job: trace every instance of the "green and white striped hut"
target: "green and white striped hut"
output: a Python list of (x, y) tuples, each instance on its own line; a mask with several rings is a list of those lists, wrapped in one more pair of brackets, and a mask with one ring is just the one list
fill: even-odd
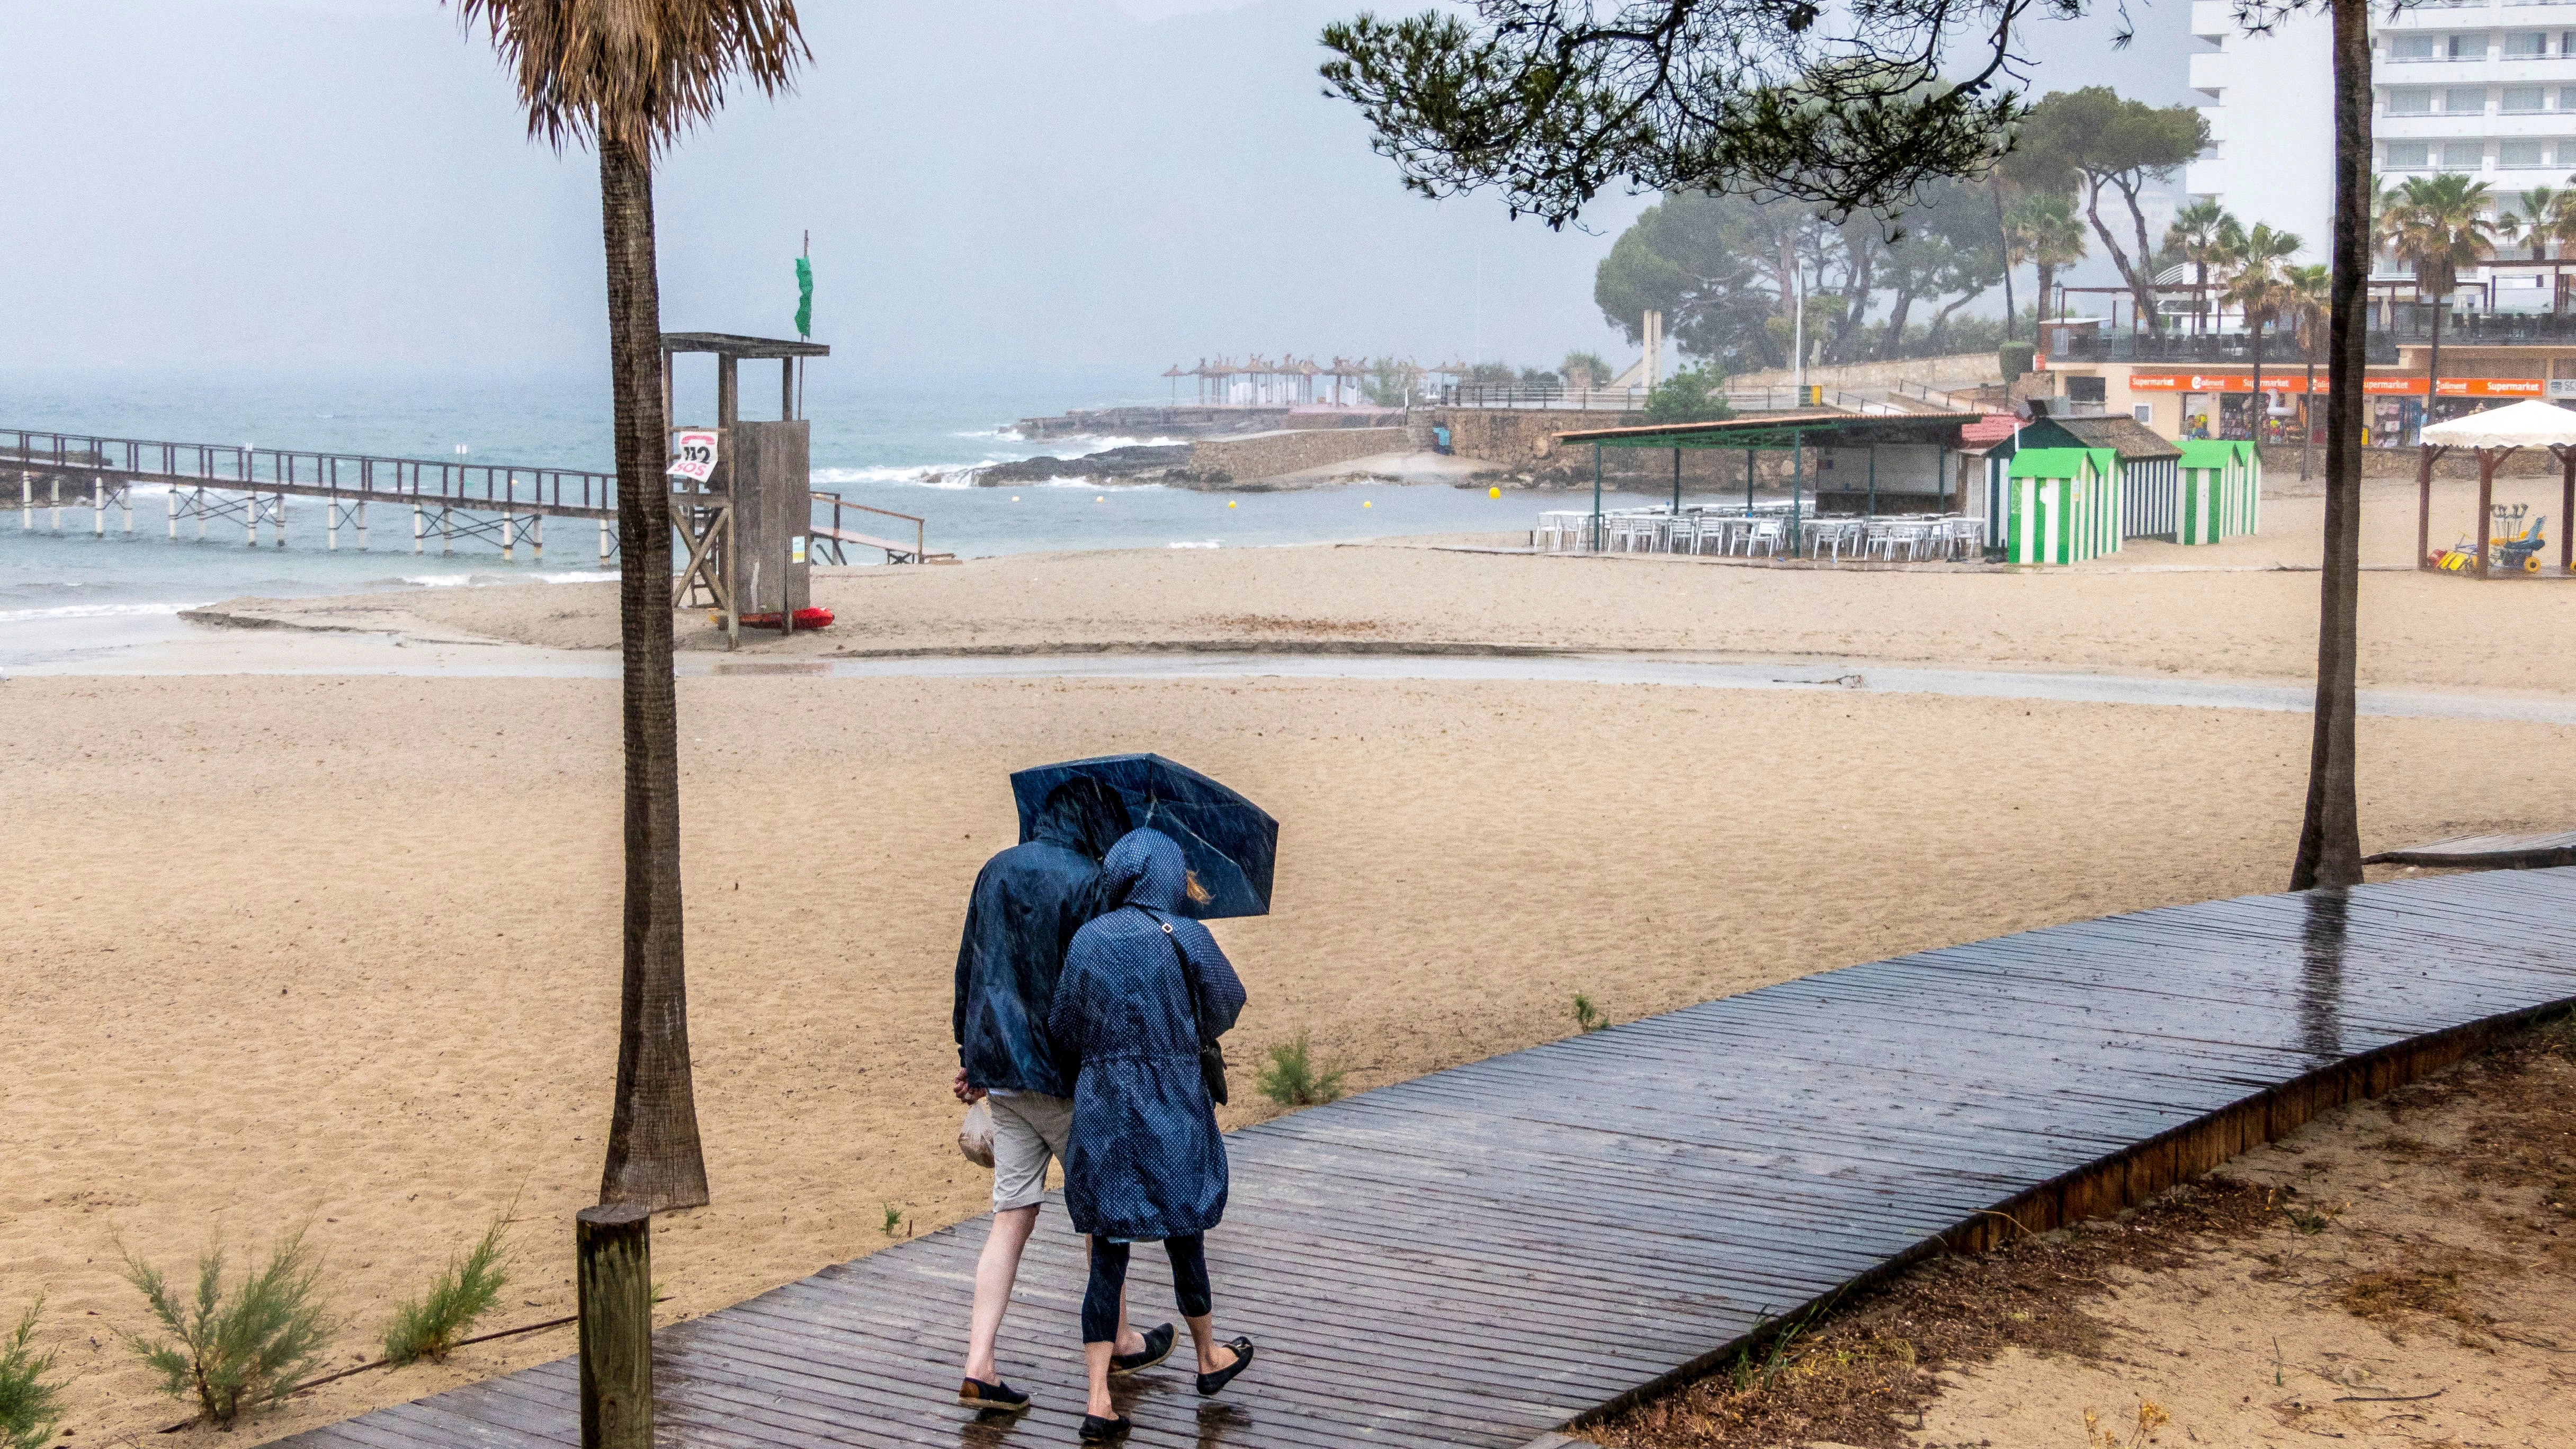
[(2184, 453), (2180, 470), (2181, 515), (2176, 537), (2183, 544), (2206, 544), (2255, 533), (2259, 528), (2260, 454), (2252, 443), (2240, 440), (2185, 440), (2178, 445)]
[(2120, 550), (2124, 482), (2116, 451), (2098, 448), (2034, 448), (2021, 450), (2012, 460), (2009, 488), (2010, 519), (2006, 547), (2007, 562), (2069, 564)]

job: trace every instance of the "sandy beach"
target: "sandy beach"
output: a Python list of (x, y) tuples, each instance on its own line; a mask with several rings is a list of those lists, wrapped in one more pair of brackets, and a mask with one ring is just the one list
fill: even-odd
[[(693, 1048), (715, 1205), (656, 1225), (666, 1316), (696, 1315), (891, 1241), (980, 1211), (988, 1180), (954, 1153), (948, 989), (966, 884), (1014, 831), (1006, 772), (1042, 760), (1151, 748), (1234, 783), (1283, 820), (1276, 914), (1217, 926), (1252, 991), (1237, 1060), (1303, 1030), (1363, 1088), (1570, 1033), (1578, 990), (1623, 1020), (1829, 967), (2121, 910), (2282, 887), (2309, 755), (2304, 716), (2252, 710), (1521, 681), (850, 679), (743, 673), (684, 678), (680, 692)], [(596, 678), (216, 674), (8, 679), (0, 711), (19, 748), (0, 824), (32, 857), (6, 887), (25, 965), (0, 990), (15, 1046), (0, 1108), (0, 1310), (48, 1294), (44, 1335), (72, 1374), (71, 1443), (139, 1435), (182, 1416), (118, 1342), (144, 1320), (119, 1252), (178, 1267), (211, 1242), (250, 1247), (301, 1223), (327, 1258), (340, 1364), (371, 1356), (385, 1313), (521, 1194), (518, 1272), (492, 1328), (569, 1313), (568, 1214), (594, 1196), (614, 1050), (619, 872), (616, 684)], [(2115, 562), (2062, 572), (1843, 572), (1524, 557), (1429, 544), (1020, 556), (944, 568), (847, 570), (816, 583), (844, 625), (753, 653), (1345, 640), (1730, 652), (2295, 681), (2313, 665), (2316, 574), (2276, 571), (2313, 553), (2314, 499), (2267, 500), (2264, 536), (2215, 549), (2134, 546)], [(2559, 829), (2576, 815), (2567, 726), (2491, 720), (2364, 718), (2362, 812), (2370, 849), (2478, 830)], [(2477, 584), (2390, 570), (2364, 580), (2365, 680), (2386, 688), (2576, 694), (2560, 627), (2576, 597), (2558, 583)], [(328, 645), (315, 627), (590, 651), (614, 639), (608, 587), (552, 584), (227, 607), (302, 627), (209, 634), (279, 652)], [(571, 1350), (568, 1329), (463, 1350), (446, 1367), (359, 1374), (248, 1424), (249, 1443)], [(2370, 560), (2401, 571), (2413, 523), (2374, 492)], [(1025, 1316), (1014, 1352), (1061, 1351), (1055, 1324)]]

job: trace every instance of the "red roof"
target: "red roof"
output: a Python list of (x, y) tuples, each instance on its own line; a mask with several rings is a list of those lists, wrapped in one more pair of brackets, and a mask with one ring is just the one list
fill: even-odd
[(2014, 413), (1987, 414), (1981, 421), (1964, 425), (1962, 429), (1962, 443), (1969, 445), (1985, 445), (2003, 441), (2012, 437), (2021, 425), (2020, 420)]

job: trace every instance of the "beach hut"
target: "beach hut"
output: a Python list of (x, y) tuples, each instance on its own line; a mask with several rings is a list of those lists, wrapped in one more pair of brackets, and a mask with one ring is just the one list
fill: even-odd
[(2005, 556), (2008, 562), (2070, 564), (2117, 551), (2121, 546), (2122, 482), (2116, 453), (2109, 449), (2024, 448), (2013, 456), (2009, 486), (2009, 525)]
[(2186, 440), (2180, 446), (2180, 518), (2175, 537), (2179, 543), (2198, 545), (2255, 533), (2259, 527), (2260, 457), (2253, 444), (2240, 440)]
[(2035, 417), (2019, 431), (2018, 447), (2109, 449), (2117, 456), (2122, 485), (2121, 538), (2178, 536), (2180, 448), (2132, 418), (2125, 416)]

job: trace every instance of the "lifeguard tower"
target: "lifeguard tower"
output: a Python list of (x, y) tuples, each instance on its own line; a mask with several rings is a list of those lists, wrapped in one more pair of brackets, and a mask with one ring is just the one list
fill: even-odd
[[(738, 641), (742, 616), (776, 614), (782, 632), (793, 632), (796, 611), (810, 605), (808, 554), (811, 531), (810, 424), (801, 414), (803, 359), (830, 356), (827, 344), (714, 333), (666, 333), (662, 335), (664, 416), (670, 418), (674, 359), (681, 354), (712, 354), (717, 360), (717, 464), (703, 485), (674, 478), (670, 512), (687, 554), (674, 594), (681, 606), (717, 608), (729, 643)], [(778, 420), (744, 422), (740, 415), (739, 364), (746, 360), (779, 362), (781, 404)], [(673, 425), (670, 431), (703, 430), (704, 424)]]

